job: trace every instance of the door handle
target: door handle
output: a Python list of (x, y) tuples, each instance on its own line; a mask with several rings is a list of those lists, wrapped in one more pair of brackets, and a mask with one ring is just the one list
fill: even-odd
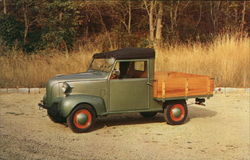
[(148, 82), (147, 81), (146, 85), (152, 86), (152, 83)]

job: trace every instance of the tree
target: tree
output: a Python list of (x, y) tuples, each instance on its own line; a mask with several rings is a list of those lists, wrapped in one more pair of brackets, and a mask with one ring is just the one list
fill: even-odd
[(149, 38), (150, 42), (154, 44), (156, 42), (158, 42), (162, 40), (162, 30), (163, 24), (162, 26), (163, 8), (163, 3), (162, 1), (158, 1), (154, 0), (150, 1), (144, 0), (144, 5), (148, 15), (149, 25)]
[(163, 24), (162, 26), (163, 11), (163, 3), (164, 2), (160, 1), (156, 3), (158, 3), (159, 10), (158, 8), (157, 19), (156, 17), (157, 21), (156, 28), (156, 33), (155, 37), (157, 42), (160, 43), (162, 39), (162, 30)]
[(14, 47), (16, 49), (23, 45), (22, 44), (23, 36), (22, 31), (24, 27), (21, 22), (17, 21), (15, 17), (11, 15), (7, 15), (5, 14), (1, 16), (0, 17), (0, 39), (1, 39), (5, 42), (5, 46), (6, 45), (11, 49)]
[(48, 47), (52, 48), (56, 48), (60, 50), (63, 50), (67, 52), (71, 49), (72, 49), (74, 41), (76, 37), (77, 21), (78, 16), (77, 15), (77, 6), (72, 2), (68, 0), (55, 0), (45, 4), (42, 14), (43, 16), (41, 26), (42, 24), (42, 33), (41, 37), (44, 44)]
[(244, 0), (243, 2), (242, 15), (240, 27), (241, 29), (240, 28), (241, 32), (241, 37), (244, 33), (245, 20), (246, 8), (246, 1)]
[(218, 30), (218, 23), (219, 23), (218, 21), (219, 17), (219, 13), (221, 5), (221, 1), (217, 1), (217, 2), (210, 1), (210, 13), (211, 19), (213, 26), (214, 33), (216, 33)]
[(112, 14), (111, 16), (113, 17), (121, 23), (124, 27), (128, 35), (129, 34), (130, 36), (131, 32), (132, 15), (132, 4), (131, 0), (125, 0), (127, 1), (122, 1), (114, 3), (111, 3), (114, 5), (108, 5), (110, 6), (112, 10)]
[(2, 0), (0, 7), (0, 19), (1, 23), (0, 28), (0, 40), (10, 48), (17, 46), (27, 52), (32, 53), (41, 50), (51, 48), (69, 52), (77, 45), (98, 44), (105, 50), (126, 47), (146, 47), (161, 44), (161, 42), (168, 42), (168, 44), (179, 42), (182, 43), (193, 41), (209, 42), (216, 35), (227, 32), (240, 32), (242, 36), (249, 32), (250, 25), (249, 21), (250, 13), (250, 4), (246, 1), (187, 1), (171, 0), (167, 1), (149, 0), (138, 1), (126, 0), (120, 0), (116, 1), (108, 0), (102, 2), (86, 0), (82, 1), (76, 0), (51, 0), (47, 1), (43, 0)]
[(6, 14), (7, 14), (7, 9), (6, 0), (3, 0), (3, 13)]

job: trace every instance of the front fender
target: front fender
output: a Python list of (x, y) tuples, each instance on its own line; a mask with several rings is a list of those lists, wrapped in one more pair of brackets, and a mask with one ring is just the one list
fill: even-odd
[(92, 105), (96, 111), (97, 115), (104, 115), (102, 114), (106, 113), (106, 108), (104, 100), (100, 97), (88, 95), (71, 95), (64, 98), (59, 105), (58, 111), (62, 117), (67, 117), (71, 112), (78, 104), (85, 103)]

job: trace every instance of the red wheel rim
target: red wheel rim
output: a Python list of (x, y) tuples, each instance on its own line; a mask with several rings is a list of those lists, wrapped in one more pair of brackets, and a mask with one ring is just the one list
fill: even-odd
[[(73, 121), (75, 126), (78, 128), (83, 129), (89, 127), (91, 125), (92, 117), (91, 113), (87, 110), (86, 109), (82, 109), (82, 110), (77, 111), (74, 115)], [(77, 119), (77, 116), (80, 114), (85, 114), (87, 116), (87, 120), (84, 124), (80, 124)]]
[[(177, 122), (182, 120), (184, 118), (185, 114), (185, 110), (183, 105), (179, 104), (176, 104), (172, 106), (170, 112), (170, 116), (172, 120)], [(180, 110), (181, 114), (180, 112), (180, 116), (178, 116), (178, 117), (174, 115), (174, 109), (176, 109)]]

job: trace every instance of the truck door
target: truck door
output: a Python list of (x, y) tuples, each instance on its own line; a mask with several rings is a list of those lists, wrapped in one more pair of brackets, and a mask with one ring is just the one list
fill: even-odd
[(149, 86), (147, 85), (148, 81), (149, 74), (148, 71), (148, 60), (119, 60), (121, 61), (117, 61), (114, 70), (111, 75), (109, 83), (110, 85), (110, 106), (109, 110), (112, 112), (113, 111), (121, 111), (138, 110), (147, 109), (149, 106)]

